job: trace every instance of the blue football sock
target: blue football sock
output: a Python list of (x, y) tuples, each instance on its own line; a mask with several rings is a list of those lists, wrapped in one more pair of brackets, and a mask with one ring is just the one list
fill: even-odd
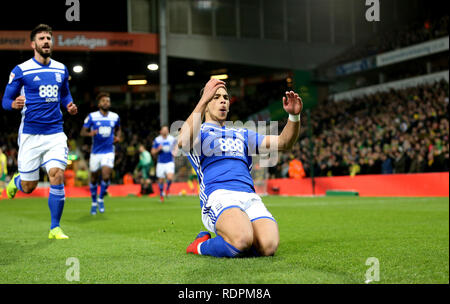
[(166, 196), (168, 192), (169, 194), (169, 191), (172, 181), (168, 180), (167, 183), (166, 192)]
[(230, 258), (238, 256), (242, 252), (227, 242), (219, 235), (215, 237), (210, 239), (209, 239), (201, 244), (199, 253), (202, 255), (207, 255), (217, 257), (230, 257)]
[(163, 192), (164, 184), (162, 183), (158, 183), (159, 188), (160, 192), (160, 196), (163, 196)]
[(21, 178), (20, 173), (19, 175), (15, 177), (14, 182), (16, 186), (19, 190), (23, 192), (23, 189), (21, 183)]
[(89, 186), (91, 194), (92, 199), (92, 203), (96, 203), (97, 201), (97, 196), (98, 186), (99, 185), (95, 184), (90, 183)]
[(64, 206), (65, 198), (64, 184), (59, 184), (61, 185), (51, 185), (50, 187), (50, 191), (48, 201), (48, 205), (50, 210), (51, 218), (51, 229), (60, 226), (60, 221), (62, 214)]
[(108, 186), (110, 185), (110, 181), (109, 180), (107, 181), (101, 180), (100, 186), (100, 190), (99, 199), (103, 200), (104, 196), (106, 195)]

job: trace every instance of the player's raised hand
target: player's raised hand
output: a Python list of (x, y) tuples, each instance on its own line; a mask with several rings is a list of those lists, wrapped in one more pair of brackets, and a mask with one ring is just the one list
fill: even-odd
[(301, 113), (303, 106), (302, 100), (297, 93), (296, 93), (292, 91), (288, 91), (290, 92), (286, 92), (286, 95), (287, 96), (283, 97), (283, 107), (284, 109), (288, 114), (297, 115)]
[(13, 109), (17, 109), (19, 110), (23, 108), (25, 104), (25, 97), (26, 96), (20, 95), (12, 102), (11, 106)]
[(77, 114), (78, 110), (77, 111), (77, 106), (72, 102), (70, 102), (67, 106), (67, 110), (69, 114), (73, 115)]
[(203, 93), (200, 101), (205, 103), (209, 103), (211, 101), (215, 94), (217, 90), (221, 87), (225, 87), (225, 82), (222, 81), (214, 78), (213, 78), (208, 81), (203, 89)]

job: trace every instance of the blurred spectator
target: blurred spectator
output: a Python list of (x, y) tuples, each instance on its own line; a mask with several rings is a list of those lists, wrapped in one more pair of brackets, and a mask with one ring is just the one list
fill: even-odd
[(393, 173), (393, 169), (392, 160), (390, 156), (385, 154), (382, 154), (381, 157), (382, 165), (382, 169), (381, 173), (384, 174), (391, 174)]
[(75, 185), (75, 171), (74, 171), (72, 166), (68, 166), (64, 172), (64, 182), (65, 186), (70, 187), (74, 187)]
[[(337, 102), (327, 100), (312, 110), (312, 118), (314, 151), (311, 156), (309, 149), (309, 140), (305, 133), (306, 118), (302, 119), (303, 129), (302, 134), (294, 149), (299, 149), (301, 158), (305, 168), (306, 175), (311, 176), (309, 165), (309, 158), (314, 157), (314, 176), (331, 176), (365, 174), (439, 172), (448, 171), (449, 132), (448, 109), (448, 84), (445, 80), (440, 82), (399, 90), (393, 90)], [(281, 153), (278, 166), (269, 169), (270, 177), (285, 177), (284, 169), (289, 162), (287, 158), (288, 154)]]
[(361, 166), (357, 163), (354, 161), (352, 161), (350, 165), (350, 173), (349, 175), (353, 177), (354, 176), (360, 173), (361, 171)]
[(124, 174), (123, 179), (123, 184), (125, 185), (129, 185), (134, 184), (133, 176), (130, 172), (126, 172), (128, 173)]
[(301, 161), (297, 159), (292, 157), (292, 159), (289, 163), (289, 171), (288, 169), (289, 178), (298, 179), (304, 178), (306, 174)]
[(89, 183), (89, 172), (87, 168), (87, 166), (85, 162), (82, 162), (78, 167), (76, 171), (75, 180), (75, 185), (78, 186), (87, 186)]

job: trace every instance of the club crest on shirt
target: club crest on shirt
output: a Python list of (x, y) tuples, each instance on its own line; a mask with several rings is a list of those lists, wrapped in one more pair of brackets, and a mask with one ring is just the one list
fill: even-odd
[(55, 73), (55, 76), (56, 82), (62, 82), (62, 78), (60, 73)]

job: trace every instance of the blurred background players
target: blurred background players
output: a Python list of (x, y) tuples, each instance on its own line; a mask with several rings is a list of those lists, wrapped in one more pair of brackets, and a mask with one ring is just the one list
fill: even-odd
[[(167, 197), (169, 192), (170, 186), (173, 180), (174, 175), (175, 171), (174, 156), (176, 153), (177, 146), (176, 144), (176, 140), (173, 136), (169, 134), (168, 126), (161, 126), (160, 134), (153, 142), (151, 153), (157, 159), (156, 170), (156, 177), (158, 178), (158, 182), (160, 193), (160, 199), (162, 203), (164, 200), (164, 196)], [(167, 185), (164, 191), (164, 183), (166, 179)]]
[[(110, 183), (111, 176), (114, 165), (115, 153), (114, 143), (118, 142), (121, 136), (120, 119), (117, 113), (109, 111), (111, 105), (110, 94), (102, 92), (97, 95), (98, 111), (90, 113), (86, 118), (80, 134), (83, 136), (88, 136), (93, 138), (89, 163), (89, 167), (91, 175), (90, 190), (92, 199), (91, 214), (94, 215), (97, 213), (97, 205), (100, 213), (104, 213), (105, 209), (104, 204), (104, 197), (107, 192), (107, 189)], [(98, 195), (98, 186), (100, 180), (100, 192)]]
[(136, 168), (136, 171), (139, 171), (141, 175), (140, 182), (141, 180), (141, 194), (145, 195), (153, 193), (153, 191), (151, 185), (150, 174), (150, 170), (153, 166), (153, 160), (151, 155), (149, 151), (147, 151), (144, 145), (140, 144), (138, 148), (139, 154), (139, 162)]
[(7, 187), (8, 198), (14, 198), (18, 190), (29, 194), (37, 187), (39, 179), (39, 170), (41, 166), (45, 167), (50, 180), (50, 188), (48, 201), (51, 217), (49, 239), (68, 239), (60, 227), (60, 221), (63, 211), (65, 199), (64, 180), (64, 172), (66, 168), (68, 155), (67, 138), (63, 130), (63, 118), (61, 110), (61, 105), (73, 116), (79, 111), (73, 101), (69, 88), (69, 72), (65, 65), (51, 58), (53, 48), (52, 27), (41, 23), (30, 32), (31, 46), (34, 51), (34, 57), (16, 66), (11, 72), (2, 101), (2, 105), (5, 110), (21, 110), (22, 120), (19, 130), (18, 143), (19, 147), (18, 160), (18, 173), (14, 175)]

